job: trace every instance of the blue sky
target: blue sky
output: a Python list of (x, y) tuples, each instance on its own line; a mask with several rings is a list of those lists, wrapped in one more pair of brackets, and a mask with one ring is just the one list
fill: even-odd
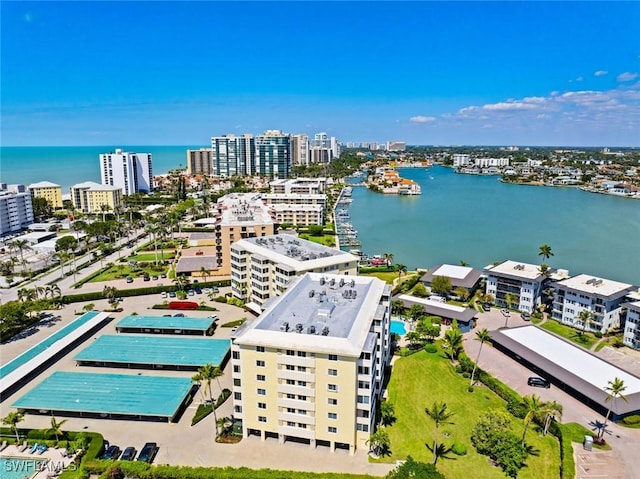
[(409, 144), (640, 146), (640, 2), (305, 2), (1, 2), (1, 85), (2, 145), (207, 144), (210, 136), (228, 133), (260, 133), (267, 129), (310, 134), (324, 130), (344, 141), (406, 140)]

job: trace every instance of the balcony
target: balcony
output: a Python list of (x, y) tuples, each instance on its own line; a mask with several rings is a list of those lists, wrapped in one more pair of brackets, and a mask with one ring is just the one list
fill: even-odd
[(299, 423), (310, 425), (315, 425), (315, 416), (308, 414), (304, 415), (295, 413), (279, 412), (278, 415), (278, 420), (283, 421), (290, 422), (288, 421)]
[(315, 431), (309, 428), (305, 429), (293, 427), (285, 426), (278, 426), (278, 433), (288, 436), (298, 437), (310, 439), (315, 439)]
[(277, 379), (289, 379), (299, 381), (304, 381), (312, 383), (315, 383), (315, 374), (307, 372), (295, 371), (284, 369), (279, 369), (277, 372)]
[(277, 400), (277, 404), (279, 407), (301, 409), (305, 409), (313, 414), (315, 411), (315, 400), (311, 401), (310, 400), (302, 401), (304, 400), (289, 399), (285, 396), (284, 398), (280, 398)]
[(303, 395), (309, 397), (315, 398), (315, 388), (307, 386), (302, 386), (290, 385), (283, 383), (282, 384), (278, 384), (277, 389), (277, 393), (282, 394), (288, 394)]
[(315, 358), (311, 357), (305, 357), (290, 355), (282, 354), (277, 355), (277, 362), (278, 366), (283, 365), (288, 365), (308, 367), (315, 367)]

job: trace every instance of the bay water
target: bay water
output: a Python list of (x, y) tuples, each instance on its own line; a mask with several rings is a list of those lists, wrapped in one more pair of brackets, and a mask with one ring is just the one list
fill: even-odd
[(393, 253), (395, 262), (405, 264), (410, 268), (421, 267), (427, 268), (439, 263), (458, 264), (462, 261), (480, 269), (496, 261), (511, 260), (540, 264), (544, 259), (538, 255), (540, 245), (549, 243), (555, 255), (546, 261), (551, 267), (568, 269), (571, 275), (585, 273), (640, 286), (640, 200), (584, 192), (576, 188), (541, 187), (502, 183), (497, 176), (481, 176), (457, 174), (450, 168), (435, 166), (431, 168), (411, 168), (399, 169), (400, 176), (417, 181), (423, 190), (420, 196), (385, 195), (360, 187), (353, 188), (353, 202), (350, 206), (351, 223), (357, 229), (362, 251), (371, 254)]

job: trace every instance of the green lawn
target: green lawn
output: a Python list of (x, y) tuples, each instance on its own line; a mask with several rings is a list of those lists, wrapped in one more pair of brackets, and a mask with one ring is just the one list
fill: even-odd
[[(168, 267), (159, 265), (157, 270), (154, 264), (151, 264), (143, 268), (137, 267), (133, 271), (128, 264), (117, 264), (105, 270), (100, 274), (93, 278), (88, 282), (97, 282), (110, 281), (116, 279), (122, 279), (129, 276), (135, 278), (142, 277), (146, 274), (150, 276), (159, 275), (162, 273), (167, 273)], [(171, 281), (167, 279), (165, 284), (169, 284)]]
[(359, 275), (362, 276), (366, 276), (375, 277), (382, 280), (389, 284), (392, 284), (395, 279), (398, 278), (398, 274), (395, 272), (374, 272), (372, 273), (366, 273)]
[[(479, 415), (493, 409), (505, 410), (505, 402), (492, 392), (483, 386), (476, 387), (473, 393), (467, 392), (468, 380), (457, 374), (449, 362), (440, 353), (432, 354), (422, 351), (411, 356), (397, 359), (394, 364), (389, 387), (389, 401), (394, 405), (397, 421), (388, 428), (392, 455), (378, 460), (383, 463), (406, 459), (409, 454), (417, 461), (430, 462), (433, 457), (424, 444), (433, 441), (434, 423), (423, 410), (435, 401), (446, 402), (449, 410), (455, 413), (454, 424), (440, 427), (440, 436), (449, 446), (454, 442), (464, 443), (468, 451), (466, 456), (453, 456), (454, 460), (441, 459), (437, 466), (447, 478), (505, 478), (503, 472), (497, 467), (490, 465), (488, 457), (477, 454), (469, 438)], [(537, 427), (531, 425), (528, 430), (527, 442), (539, 451), (538, 455), (529, 457), (527, 464), (518, 477), (534, 479), (557, 479), (560, 465), (559, 446), (556, 438), (550, 435), (543, 437), (538, 435)], [(524, 422), (514, 417), (512, 422), (515, 434), (521, 434)]]
[[(146, 253), (141, 253), (125, 258), (126, 261), (134, 260), (140, 262), (155, 262), (156, 257), (154, 252), (144, 252)], [(158, 261), (162, 260), (163, 256), (165, 260), (176, 258), (176, 250), (170, 249), (172, 250), (158, 250)]]
[(335, 234), (325, 234), (321, 236), (313, 236), (306, 233), (303, 233), (298, 236), (302, 239), (321, 244), (330, 247), (335, 247)]
[(599, 340), (591, 333), (583, 333), (578, 330), (562, 324), (554, 320), (549, 320), (540, 326), (540, 327), (548, 331), (552, 332), (581, 346), (588, 349)]

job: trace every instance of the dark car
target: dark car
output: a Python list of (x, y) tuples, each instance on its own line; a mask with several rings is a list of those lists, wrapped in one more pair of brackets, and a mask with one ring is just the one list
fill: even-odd
[(174, 317), (184, 317), (186, 316), (182, 313), (178, 313), (174, 314)]
[(102, 457), (102, 459), (109, 460), (117, 460), (120, 455), (120, 449), (118, 446), (114, 445), (110, 445), (105, 452)]
[(159, 276), (164, 279), (165, 278), (167, 278), (167, 275), (164, 273), (163, 273)]
[(156, 443), (150, 442), (145, 444), (139, 454), (137, 460), (149, 463), (153, 461), (159, 449)]
[(195, 293), (199, 295), (200, 294), (202, 294), (202, 291), (200, 287), (195, 287), (194, 289)]
[(485, 302), (485, 303), (482, 304), (482, 307), (484, 311), (490, 311), (491, 307), (490, 303)]
[(170, 293), (169, 291), (169, 296), (170, 298), (174, 298), (176, 297), (176, 293), (172, 291)]
[(125, 461), (133, 461), (135, 458), (137, 450), (133, 447), (126, 447), (120, 458), (120, 460)]
[(144, 282), (145, 281), (150, 281), (150, 276), (146, 275), (143, 277)]
[(548, 380), (538, 377), (529, 377), (527, 383), (529, 386), (546, 388), (550, 388), (550, 383)]
[(126, 280), (127, 283), (133, 283), (133, 281), (134, 281), (132, 277), (127, 277)]
[(158, 276), (157, 275), (153, 275), (152, 278), (154, 280), (158, 280)]

